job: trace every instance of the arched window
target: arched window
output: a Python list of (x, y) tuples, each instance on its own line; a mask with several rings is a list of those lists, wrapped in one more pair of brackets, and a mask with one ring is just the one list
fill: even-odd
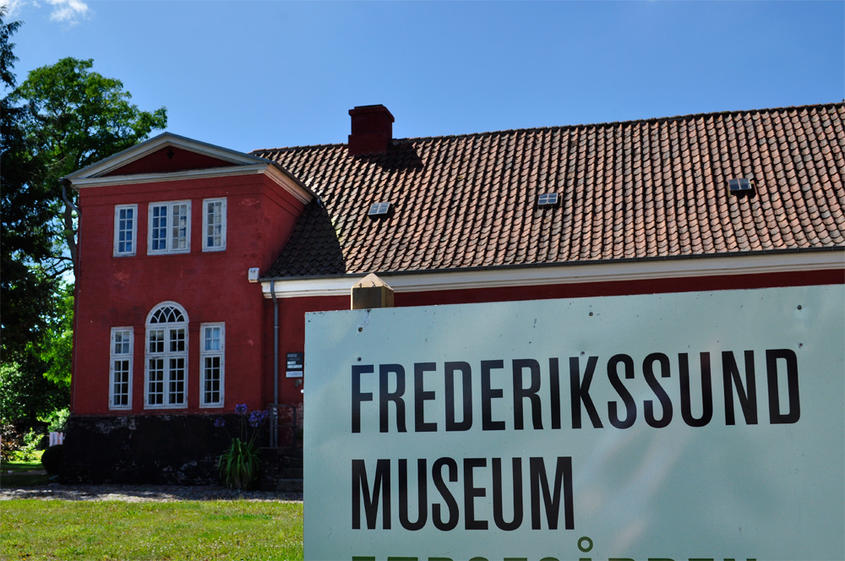
[(176, 302), (163, 302), (152, 309), (147, 318), (146, 327), (145, 384), (145, 407), (150, 408), (178, 408), (187, 406), (188, 331), (188, 316), (184, 309)]

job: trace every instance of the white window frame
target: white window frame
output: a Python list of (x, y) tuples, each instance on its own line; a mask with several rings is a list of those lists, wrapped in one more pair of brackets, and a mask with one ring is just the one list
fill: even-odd
[[(147, 317), (145, 324), (144, 403), (145, 409), (183, 409), (187, 407), (189, 388), (189, 316), (183, 307), (174, 301), (166, 301), (158, 304), (152, 308)], [(150, 360), (162, 360), (163, 369), (162, 390), (162, 403), (158, 404), (150, 402)], [(171, 376), (171, 359), (183, 359), (183, 378), (182, 401), (171, 404), (170, 392)], [(183, 321), (159, 323), (150, 323), (156, 312), (163, 308), (168, 306), (176, 309), (183, 316)], [(184, 333), (184, 351), (174, 351), (170, 350), (172, 331), (182, 329)], [(164, 330), (162, 351), (150, 351), (150, 335), (153, 330)]]
[[(216, 408), (223, 407), (224, 403), (225, 373), (225, 323), (221, 322), (213, 323), (202, 323), (200, 330), (200, 383), (199, 391), (200, 407), (207, 408)], [(206, 401), (205, 391), (206, 375), (205, 358), (219, 357), (219, 400), (212, 402)], [(206, 329), (220, 328), (220, 350), (210, 350), (206, 348)]]
[[(132, 402), (133, 369), (134, 349), (134, 329), (131, 327), (112, 327), (110, 333), (110, 355), (109, 378), (109, 410), (132, 410)], [(115, 377), (116, 373), (115, 366), (115, 361), (128, 361), (127, 378), (127, 403), (124, 405), (115, 404), (115, 386), (116, 382)], [(128, 352), (116, 352), (116, 340), (118, 333), (127, 337)]]
[[(225, 197), (223, 198), (203, 199), (202, 238), (202, 251), (206, 252), (219, 251), (223, 251), (226, 249), (227, 231), (227, 202)], [(221, 229), (221, 242), (217, 245), (208, 245), (209, 234), (208, 229), (209, 228), (208, 213), (209, 208), (212, 203), (221, 203), (220, 221)]]
[[(114, 233), (113, 256), (118, 257), (135, 256), (137, 249), (137, 234), (138, 212), (138, 204), (130, 204), (128, 205), (115, 205), (114, 228)], [(132, 247), (131, 251), (120, 251), (119, 246), (120, 242), (119, 238), (120, 232), (120, 210), (132, 210), (133, 214), (131, 233), (131, 241)]]
[[(149, 203), (148, 208), (148, 228), (147, 237), (148, 241), (147, 250), (149, 255), (183, 254), (190, 252), (191, 246), (191, 200), (180, 200), (178, 201), (154, 202)], [(154, 207), (167, 207), (167, 222), (165, 226), (165, 249), (153, 249), (153, 235)], [(185, 205), (187, 222), (186, 220), (185, 244), (185, 248), (174, 248), (174, 238), (173, 234), (174, 226), (172, 220), (174, 207)]]

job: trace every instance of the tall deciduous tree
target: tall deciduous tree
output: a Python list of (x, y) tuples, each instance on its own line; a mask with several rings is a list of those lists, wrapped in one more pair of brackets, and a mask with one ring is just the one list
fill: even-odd
[(53, 224), (55, 241), (64, 251), (54, 254), (53, 272), (75, 271), (77, 263), (77, 247), (75, 211), (75, 193), (65, 191), (61, 181), (63, 176), (131, 146), (146, 138), (152, 130), (166, 127), (166, 110), (162, 107), (152, 112), (142, 111), (130, 102), (131, 94), (125, 90), (121, 81), (103, 76), (91, 70), (94, 61), (65, 58), (53, 65), (37, 68), (29, 73), (28, 78), (11, 94), (12, 102), (24, 104), (23, 127), (26, 132), (25, 138), (32, 155), (40, 164), (37, 174), (28, 178), (27, 183), (40, 185), (49, 196), (45, 202), (58, 220)]
[[(0, 318), (3, 371), (0, 381), (2, 394), (16, 394), (15, 403), (3, 403), (6, 421), (11, 410), (31, 417), (46, 407), (66, 405), (72, 318), (72, 287), (67, 285), (77, 266), (77, 224), (76, 193), (63, 189), (63, 176), (144, 140), (153, 130), (166, 127), (166, 110), (143, 111), (130, 102), (131, 96), (119, 80), (104, 77), (92, 70), (93, 61), (65, 58), (53, 65), (32, 70), (25, 81), (16, 87), (12, 37), (20, 22), (6, 22), (5, 8), (0, 7), (0, 79), (4, 88), (0, 113), (0, 211), (2, 218), (0, 289)], [(45, 383), (56, 395), (45, 401)]]
[(57, 287), (56, 280), (40, 266), (51, 257), (52, 244), (48, 226), (52, 218), (48, 206), (43, 203), (48, 196), (42, 185), (30, 182), (27, 178), (41, 175), (39, 160), (34, 157), (26, 142), (23, 126), (25, 109), (12, 102), (11, 93), (16, 85), (14, 66), (16, 59), (11, 38), (21, 24), (17, 21), (5, 22), (5, 8), (0, 8), (0, 76), (2, 80), (3, 96), (0, 100), (0, 213), (3, 217), (0, 232), (0, 323), (2, 327), (2, 359), (4, 363), (15, 362), (24, 365), (28, 344), (41, 333), (45, 325), (45, 320), (52, 308), (52, 294)]

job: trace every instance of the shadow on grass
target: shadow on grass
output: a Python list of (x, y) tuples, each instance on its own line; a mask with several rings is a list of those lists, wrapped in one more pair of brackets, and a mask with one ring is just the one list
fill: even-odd
[(17, 488), (34, 487), (46, 485), (50, 482), (50, 478), (39, 462), (3, 462), (0, 466), (0, 488), (4, 489), (13, 488)]
[(0, 498), (31, 499), (55, 499), (77, 501), (118, 501), (137, 502), (160, 501), (168, 502), (175, 501), (235, 501), (240, 500), (263, 501), (302, 501), (302, 492), (289, 492), (252, 490), (244, 491), (209, 485), (185, 486), (170, 485), (96, 484), (65, 484), (49, 482), (49, 479), (27, 485), (8, 485), (4, 479), (0, 488)]
[(289, 491), (239, 490), (216, 485), (178, 485), (156, 484), (62, 484), (49, 476), (39, 462), (4, 462), (0, 468), (0, 493), (5, 498), (49, 498), (69, 500), (118, 500), (134, 502), (155, 501), (197, 501), (231, 500), (302, 501), (302, 491)]

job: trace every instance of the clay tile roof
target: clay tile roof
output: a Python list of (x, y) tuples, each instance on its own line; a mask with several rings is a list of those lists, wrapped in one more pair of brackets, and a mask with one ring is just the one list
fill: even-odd
[[(278, 162), (320, 197), (305, 208), (281, 254), (265, 276), (286, 277), (465, 269), (548, 264), (741, 254), (843, 247), (845, 240), (843, 171), (845, 167), (845, 103), (696, 115), (649, 120), (394, 140), (386, 155), (350, 157), (344, 144), (257, 150), (253, 154)], [(754, 194), (740, 198), (727, 192), (729, 178), (752, 177)], [(392, 210), (386, 217), (372, 219), (366, 215), (373, 202), (391, 202)], [(561, 199), (556, 207), (537, 208), (538, 194), (557, 191)]]

